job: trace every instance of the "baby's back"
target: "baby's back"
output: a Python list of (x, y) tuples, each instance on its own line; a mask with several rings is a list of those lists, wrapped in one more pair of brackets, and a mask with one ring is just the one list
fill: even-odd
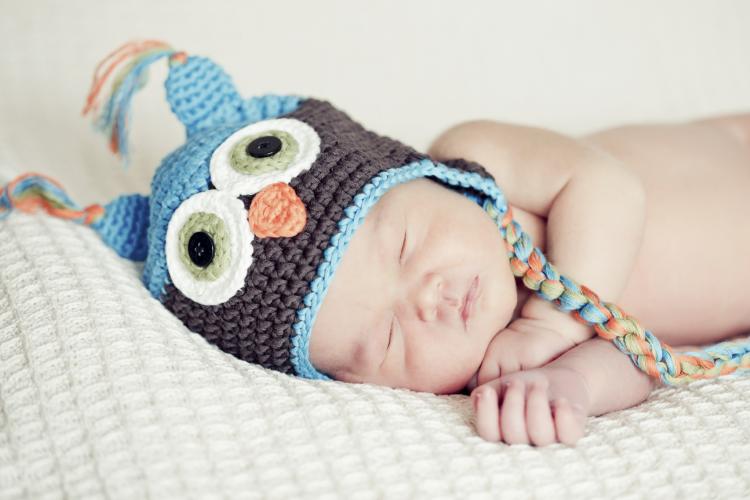
[[(709, 120), (687, 124), (630, 126), (611, 129), (588, 136), (582, 139), (613, 154), (639, 175), (643, 181), (647, 197), (645, 231), (637, 259), (626, 288), (617, 303), (661, 339), (673, 346), (718, 341), (750, 330), (750, 300), (745, 292), (750, 279), (750, 268), (745, 261), (750, 253), (750, 229), (747, 218), (750, 213), (750, 144), (723, 126), (727, 121)], [(530, 235), (543, 231), (544, 221), (527, 213), (516, 214), (522, 225), (529, 225)], [(750, 115), (733, 118), (732, 125), (743, 124), (750, 139)], [(606, 237), (617, 238), (617, 227), (605, 228)]]

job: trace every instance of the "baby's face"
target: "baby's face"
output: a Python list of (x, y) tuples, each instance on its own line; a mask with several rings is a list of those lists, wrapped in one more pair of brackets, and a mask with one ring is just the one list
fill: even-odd
[[(374, 205), (352, 238), (334, 275), (315, 322), (310, 341), (310, 359), (317, 369), (341, 381), (370, 383), (441, 394), (461, 391), (478, 368), (490, 341), (510, 321), (516, 302), (516, 288), (500, 233), (491, 218), (473, 201), (431, 180), (420, 179), (393, 187)], [(470, 292), (476, 297), (465, 307)]]

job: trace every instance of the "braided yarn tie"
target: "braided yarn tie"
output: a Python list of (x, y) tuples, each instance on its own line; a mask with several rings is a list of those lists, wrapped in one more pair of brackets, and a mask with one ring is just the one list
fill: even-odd
[(539, 249), (534, 247), (529, 236), (513, 218), (511, 206), (499, 207), (488, 198), (483, 205), (484, 210), (494, 219), (505, 241), (513, 274), (522, 280), (524, 285), (562, 310), (569, 312), (579, 321), (591, 325), (599, 336), (613, 342), (620, 351), (627, 355), (636, 366), (650, 376), (659, 379), (666, 385), (682, 385), (697, 380), (714, 378), (731, 373), (739, 368), (750, 369), (750, 342), (725, 342), (706, 347), (703, 351), (681, 354), (675, 354), (670, 346), (661, 342), (649, 331), (644, 329), (634, 317), (628, 315), (615, 304), (601, 301), (593, 291), (560, 274)]

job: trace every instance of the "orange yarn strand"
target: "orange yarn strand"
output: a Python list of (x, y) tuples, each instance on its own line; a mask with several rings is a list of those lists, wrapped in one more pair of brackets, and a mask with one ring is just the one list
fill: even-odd
[[(124, 60), (133, 55), (148, 49), (160, 47), (169, 48), (170, 46), (163, 42), (155, 40), (147, 40), (140, 42), (128, 42), (109, 54), (101, 61), (97, 65), (95, 69), (91, 88), (86, 99), (86, 103), (82, 111), (82, 115), (86, 115), (90, 111), (96, 109), (98, 105), (97, 98), (104, 83), (118, 65)], [(115, 59), (114, 60), (100, 76), (101, 68), (111, 59)]]

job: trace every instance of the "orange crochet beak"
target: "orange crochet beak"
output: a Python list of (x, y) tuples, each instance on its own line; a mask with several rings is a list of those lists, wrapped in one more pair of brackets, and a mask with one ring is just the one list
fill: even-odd
[(306, 222), (306, 209), (302, 201), (297, 195), (293, 188), (281, 181), (267, 186), (257, 194), (252, 201), (248, 213), (248, 220), (253, 233), (257, 238), (276, 237), (291, 237), (300, 233)]

